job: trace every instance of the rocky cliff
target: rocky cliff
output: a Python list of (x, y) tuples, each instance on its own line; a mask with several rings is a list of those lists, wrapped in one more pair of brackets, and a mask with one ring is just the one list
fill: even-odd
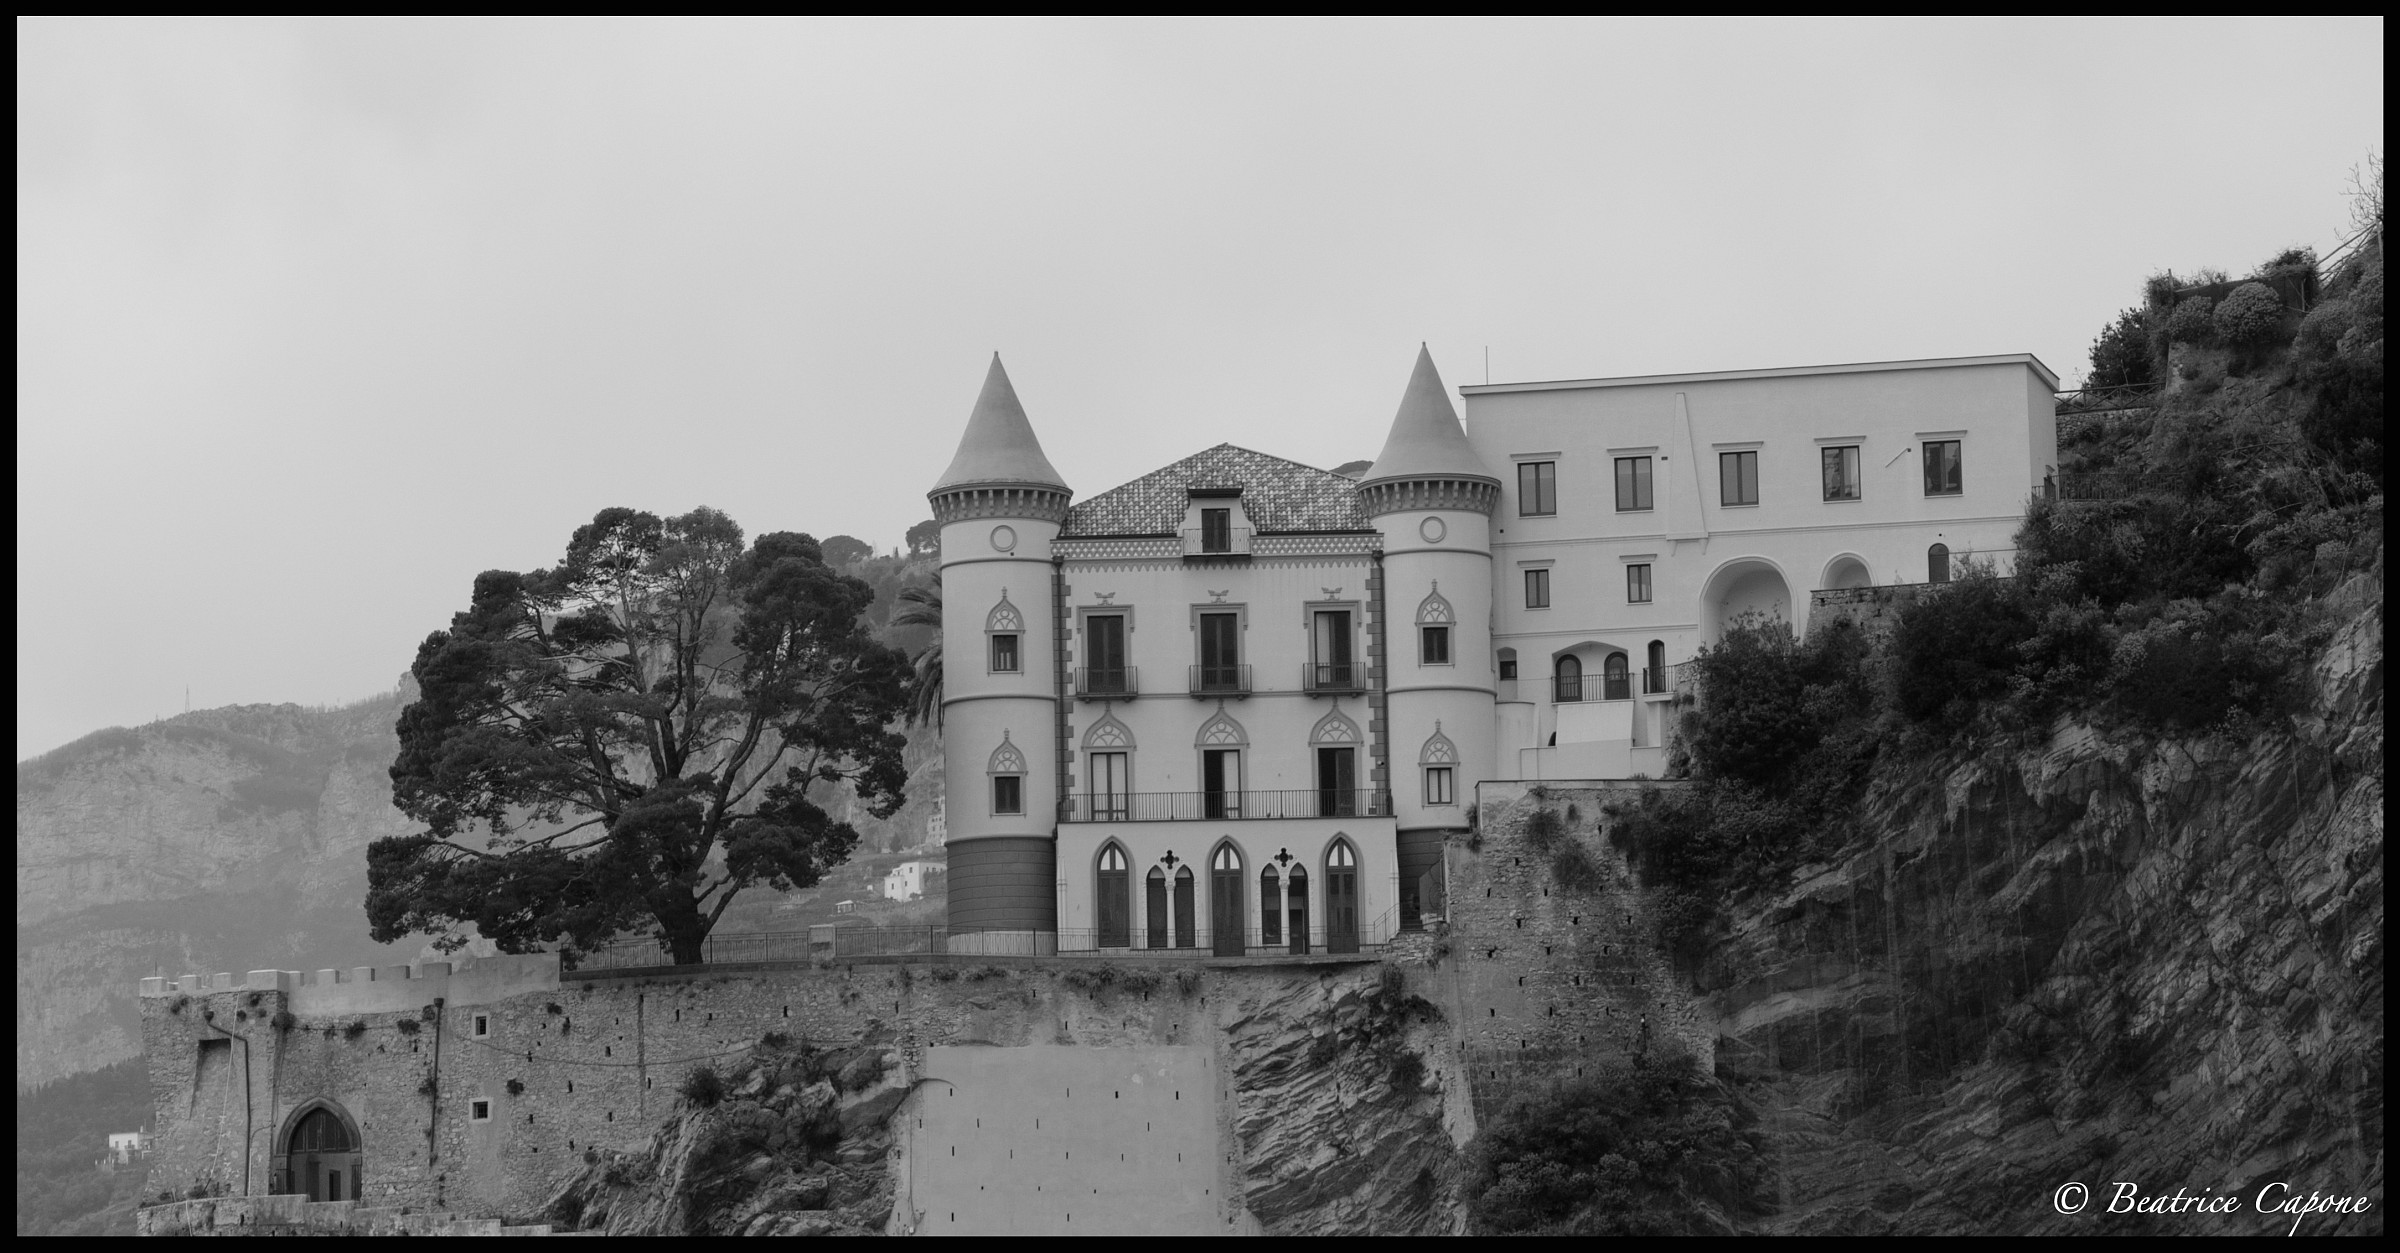
[[(398, 748), (393, 726), (405, 698), (396, 692), (338, 708), (256, 705), (197, 711), (135, 729), (107, 729), (18, 766), (16, 803), (17, 981), (16, 1083), (23, 1089), (134, 1057), (142, 1049), (135, 987), (145, 975), (260, 968), (321, 969), (406, 961), (423, 949), (422, 939), (386, 947), (367, 940), (362, 909), (368, 843), (409, 829), (391, 803), (387, 770)], [(909, 805), (884, 822), (850, 802), (841, 813), (862, 832), (861, 855), (921, 833), (941, 783), (939, 757), (930, 738), (910, 748)], [(769, 894), (753, 893), (742, 901), (752, 926), (771, 915)]]
[[(1787, 892), (1740, 907), (1695, 976), (1718, 1029), (1719, 1072), (1741, 1080), (1762, 1112), (1760, 1144), (1773, 1175), (1773, 1232), (1867, 1234), (2287, 1231), (2292, 1216), (2256, 1212), (2261, 1187), (2370, 1196), (2380, 1211), (2383, 1174), (2382, 586), (2359, 581), (2332, 608), (2351, 619), (2313, 670), (2305, 713), (2248, 739), (2160, 739), (2062, 724), (2036, 748), (1963, 750), (1882, 775), (1862, 803), (1863, 839), (1834, 864), (1805, 869)], [(2120, 1180), (2146, 1197), (2188, 1192), (2241, 1197), (2233, 1215), (2106, 1213)], [(2381, 1231), (2377, 1213), (2305, 1219), (2313, 1233)], [(2071, 1182), (2093, 1190), (2088, 1209), (2062, 1214), (2053, 1194)]]

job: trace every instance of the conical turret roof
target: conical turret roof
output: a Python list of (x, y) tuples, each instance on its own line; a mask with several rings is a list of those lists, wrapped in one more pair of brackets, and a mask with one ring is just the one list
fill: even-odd
[(934, 493), (968, 485), (1041, 485), (1065, 490), (1067, 485), (1046, 457), (996, 352), (952, 463), (933, 488)]
[(1365, 485), (1399, 478), (1468, 476), (1497, 481), (1470, 444), (1428, 350), (1422, 344), (1413, 372), (1382, 451), (1362, 480)]

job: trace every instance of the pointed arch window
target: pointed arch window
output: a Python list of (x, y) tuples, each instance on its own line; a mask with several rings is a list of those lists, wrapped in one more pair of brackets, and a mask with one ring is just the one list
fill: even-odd
[(1438, 721), (1435, 732), (1424, 744), (1420, 753), (1420, 762), (1423, 778), (1423, 804), (1430, 807), (1456, 805), (1456, 774), (1459, 757), (1457, 747), (1441, 730)]
[(1317, 817), (1353, 816), (1370, 812), (1358, 782), (1358, 745), (1364, 740), (1358, 727), (1336, 708), (1320, 719), (1312, 730), (1310, 738), (1315, 758), (1318, 798)]
[(1111, 714), (1106, 714), (1085, 734), (1083, 743), (1086, 751), (1087, 807), (1092, 821), (1122, 821), (1131, 819), (1131, 778), (1130, 763), (1134, 742), (1131, 730)]
[(1360, 876), (1355, 852), (1348, 840), (1337, 838), (1327, 850), (1325, 899), (1326, 913), (1326, 951), (1339, 953), (1359, 951)]
[(1454, 607), (1441, 595), (1437, 581), (1432, 584), (1432, 590), (1419, 604), (1417, 617), (1420, 647), (1419, 664), (1427, 666), (1452, 666), (1452, 634), (1455, 618)]
[(1240, 818), (1244, 809), (1242, 754), (1248, 743), (1246, 730), (1220, 707), (1202, 726), (1195, 739), (1202, 758), (1202, 817), (1208, 819)]
[(993, 751), (988, 761), (987, 772), (991, 779), (992, 813), (996, 815), (1019, 815), (1025, 812), (1024, 786), (1027, 767), (1023, 754), (1010, 740), (1008, 731), (1004, 730), (1003, 743)]
[(1007, 589), (1003, 588), (1000, 600), (988, 613), (985, 628), (988, 640), (989, 669), (994, 673), (1020, 673), (1023, 666), (1021, 642), (1024, 626), (1022, 612), (1009, 601)]
[(1245, 951), (1245, 934), (1246, 910), (1243, 904), (1244, 867), (1241, 855), (1230, 842), (1218, 844), (1210, 859), (1211, 881), (1211, 927), (1213, 952), (1221, 956), (1238, 956)]

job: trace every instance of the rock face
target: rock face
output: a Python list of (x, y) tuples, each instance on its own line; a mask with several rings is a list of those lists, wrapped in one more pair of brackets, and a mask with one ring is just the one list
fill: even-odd
[(315, 968), (389, 962), (400, 949), (367, 942), (361, 909), (367, 843), (405, 828), (389, 802), (388, 765), (397, 747), (391, 729), (401, 698), (394, 694), (338, 709), (248, 706), (196, 712), (135, 730), (105, 730), (17, 768), (17, 1083), (35, 1085), (135, 1056), (142, 1048), (134, 988), (144, 975), (272, 964)]
[[(2302, 716), (2246, 741), (2162, 742), (2063, 725), (2040, 750), (1961, 754), (1865, 797), (1863, 847), (1739, 915), (1696, 979), (1718, 1024), (1720, 1072), (1753, 1084), (1780, 1211), (1766, 1226), (1776, 1232), (1878, 1234), (2286, 1231), (2292, 1220), (2254, 1208), (2263, 1186), (2383, 1198), (2383, 940), (2382, 615), (2378, 586), (2317, 667)], [(2209, 1190), (2242, 1200), (2233, 1215), (2105, 1213), (2119, 1180), (2150, 1196)], [(2306, 1218), (2308, 1232), (2380, 1232), (2381, 1214)], [(2081, 1214), (2061, 1214), (2052, 1193), (2075, 1181), (2099, 1198)]]

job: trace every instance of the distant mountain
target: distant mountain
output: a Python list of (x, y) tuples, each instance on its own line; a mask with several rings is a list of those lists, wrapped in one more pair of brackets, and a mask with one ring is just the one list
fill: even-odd
[[(368, 941), (363, 911), (368, 843), (411, 828), (390, 802), (388, 768), (398, 749), (392, 725), (412, 692), (397, 691), (338, 708), (254, 704), (193, 712), (138, 728), (99, 731), (17, 767), (17, 1083), (19, 1091), (139, 1056), (138, 980), (149, 975), (276, 968), (309, 970), (407, 962), (421, 953), (422, 936), (389, 946)], [(876, 821), (847, 804), (837, 809), (862, 831), (861, 859), (921, 840), (942, 784), (938, 739), (927, 734), (909, 747), (909, 803), (889, 821)], [(727, 929), (760, 926), (775, 917), (773, 894), (748, 893), (724, 921)]]

